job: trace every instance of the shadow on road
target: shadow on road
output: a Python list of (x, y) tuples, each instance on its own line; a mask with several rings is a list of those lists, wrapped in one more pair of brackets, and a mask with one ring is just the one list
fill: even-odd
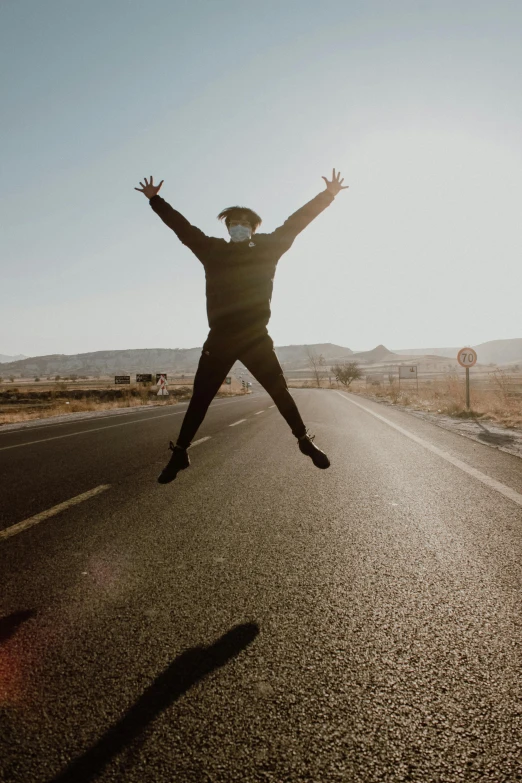
[(21, 610), (10, 615), (0, 618), (0, 644), (5, 643), (17, 630), (20, 625), (36, 615), (36, 610)]
[(234, 627), (211, 646), (192, 648), (182, 653), (162, 672), (120, 720), (108, 730), (99, 741), (48, 783), (86, 783), (95, 779), (103, 770), (110, 760), (132, 743), (156, 717), (178, 699), (194, 685), (214, 670), (225, 665), (250, 644), (259, 633), (259, 628), (254, 622)]
[(503, 446), (512, 445), (514, 441), (514, 437), (508, 434), (499, 433), (495, 433), (489, 430), (483, 425), (481, 421), (477, 419), (475, 415), (472, 415), (472, 418), (482, 431), (478, 435), (479, 440), (492, 445)]
[(504, 445), (512, 445), (514, 441), (514, 437), (507, 434), (496, 433), (488, 432), (481, 432), (478, 436), (479, 439), (487, 443), (500, 446)]

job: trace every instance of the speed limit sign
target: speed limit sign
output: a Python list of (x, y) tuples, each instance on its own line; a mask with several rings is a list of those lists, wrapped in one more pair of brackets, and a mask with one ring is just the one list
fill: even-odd
[(468, 368), (472, 367), (476, 364), (477, 360), (477, 355), (474, 349), (467, 347), (465, 347), (458, 352), (457, 360), (462, 367)]

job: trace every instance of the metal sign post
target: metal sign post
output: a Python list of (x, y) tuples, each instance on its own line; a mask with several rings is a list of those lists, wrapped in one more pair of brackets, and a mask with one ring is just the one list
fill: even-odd
[(477, 363), (477, 355), (475, 350), (466, 346), (458, 352), (457, 359), (459, 364), (466, 369), (466, 407), (469, 412), (470, 409), (470, 378), (469, 369)]
[(418, 380), (417, 365), (411, 365), (409, 366), (399, 366), (399, 392), (400, 390), (400, 379), (415, 379), (417, 383), (417, 394), (418, 392)]

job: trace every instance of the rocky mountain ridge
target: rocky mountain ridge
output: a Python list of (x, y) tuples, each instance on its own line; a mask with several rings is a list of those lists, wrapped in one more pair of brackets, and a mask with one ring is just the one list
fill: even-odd
[[(179, 374), (195, 372), (201, 353), (201, 346), (187, 349), (134, 349), (92, 352), (72, 355), (57, 354), (37, 357), (27, 357), (2, 364), (0, 370), (2, 376), (28, 377), (77, 374), (92, 377), (116, 374), (150, 373), (163, 372)], [(370, 351), (355, 352), (349, 348), (329, 343), (320, 344), (276, 346), (275, 351), (285, 371), (302, 369), (310, 366), (308, 350), (323, 356), (327, 365), (353, 360), (365, 365), (406, 360), (414, 356), (424, 356), (456, 358), (458, 348), (432, 349), (407, 349), (400, 351), (390, 351), (382, 344)], [(504, 340), (495, 340), (475, 346), (480, 364), (507, 365), (522, 361), (522, 337)]]
[[(201, 353), (201, 347), (186, 349), (135, 349), (108, 351), (101, 351), (72, 355), (57, 354), (37, 357), (32, 357), (2, 365), (1, 374), (5, 377), (12, 375), (19, 377), (63, 375), (75, 374), (88, 376), (163, 372), (181, 374), (195, 372)], [(291, 345), (274, 348), (284, 368), (308, 367), (307, 345)], [(343, 361), (354, 353), (348, 348), (327, 343), (308, 346), (313, 352), (324, 357), (328, 363)]]

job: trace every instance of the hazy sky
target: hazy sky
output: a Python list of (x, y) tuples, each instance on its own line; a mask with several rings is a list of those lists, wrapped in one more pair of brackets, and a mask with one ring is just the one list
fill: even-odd
[(277, 267), (269, 328), (276, 344), (332, 342), (364, 351), (382, 342), (391, 348), (455, 345), (522, 336), (522, 89), (522, 2), (469, 0), (221, 0), (4, 0), (0, 5), (1, 190), (0, 195), (0, 353), (35, 355), (146, 347), (191, 347), (203, 344), (207, 331), (203, 268), (134, 189), (145, 175), (165, 180), (161, 195), (207, 234), (226, 236), (216, 216), (222, 208), (238, 203), (250, 206), (263, 216), (263, 231), (271, 231), (325, 186), (321, 177), (337, 166), (350, 186), (298, 238)]

